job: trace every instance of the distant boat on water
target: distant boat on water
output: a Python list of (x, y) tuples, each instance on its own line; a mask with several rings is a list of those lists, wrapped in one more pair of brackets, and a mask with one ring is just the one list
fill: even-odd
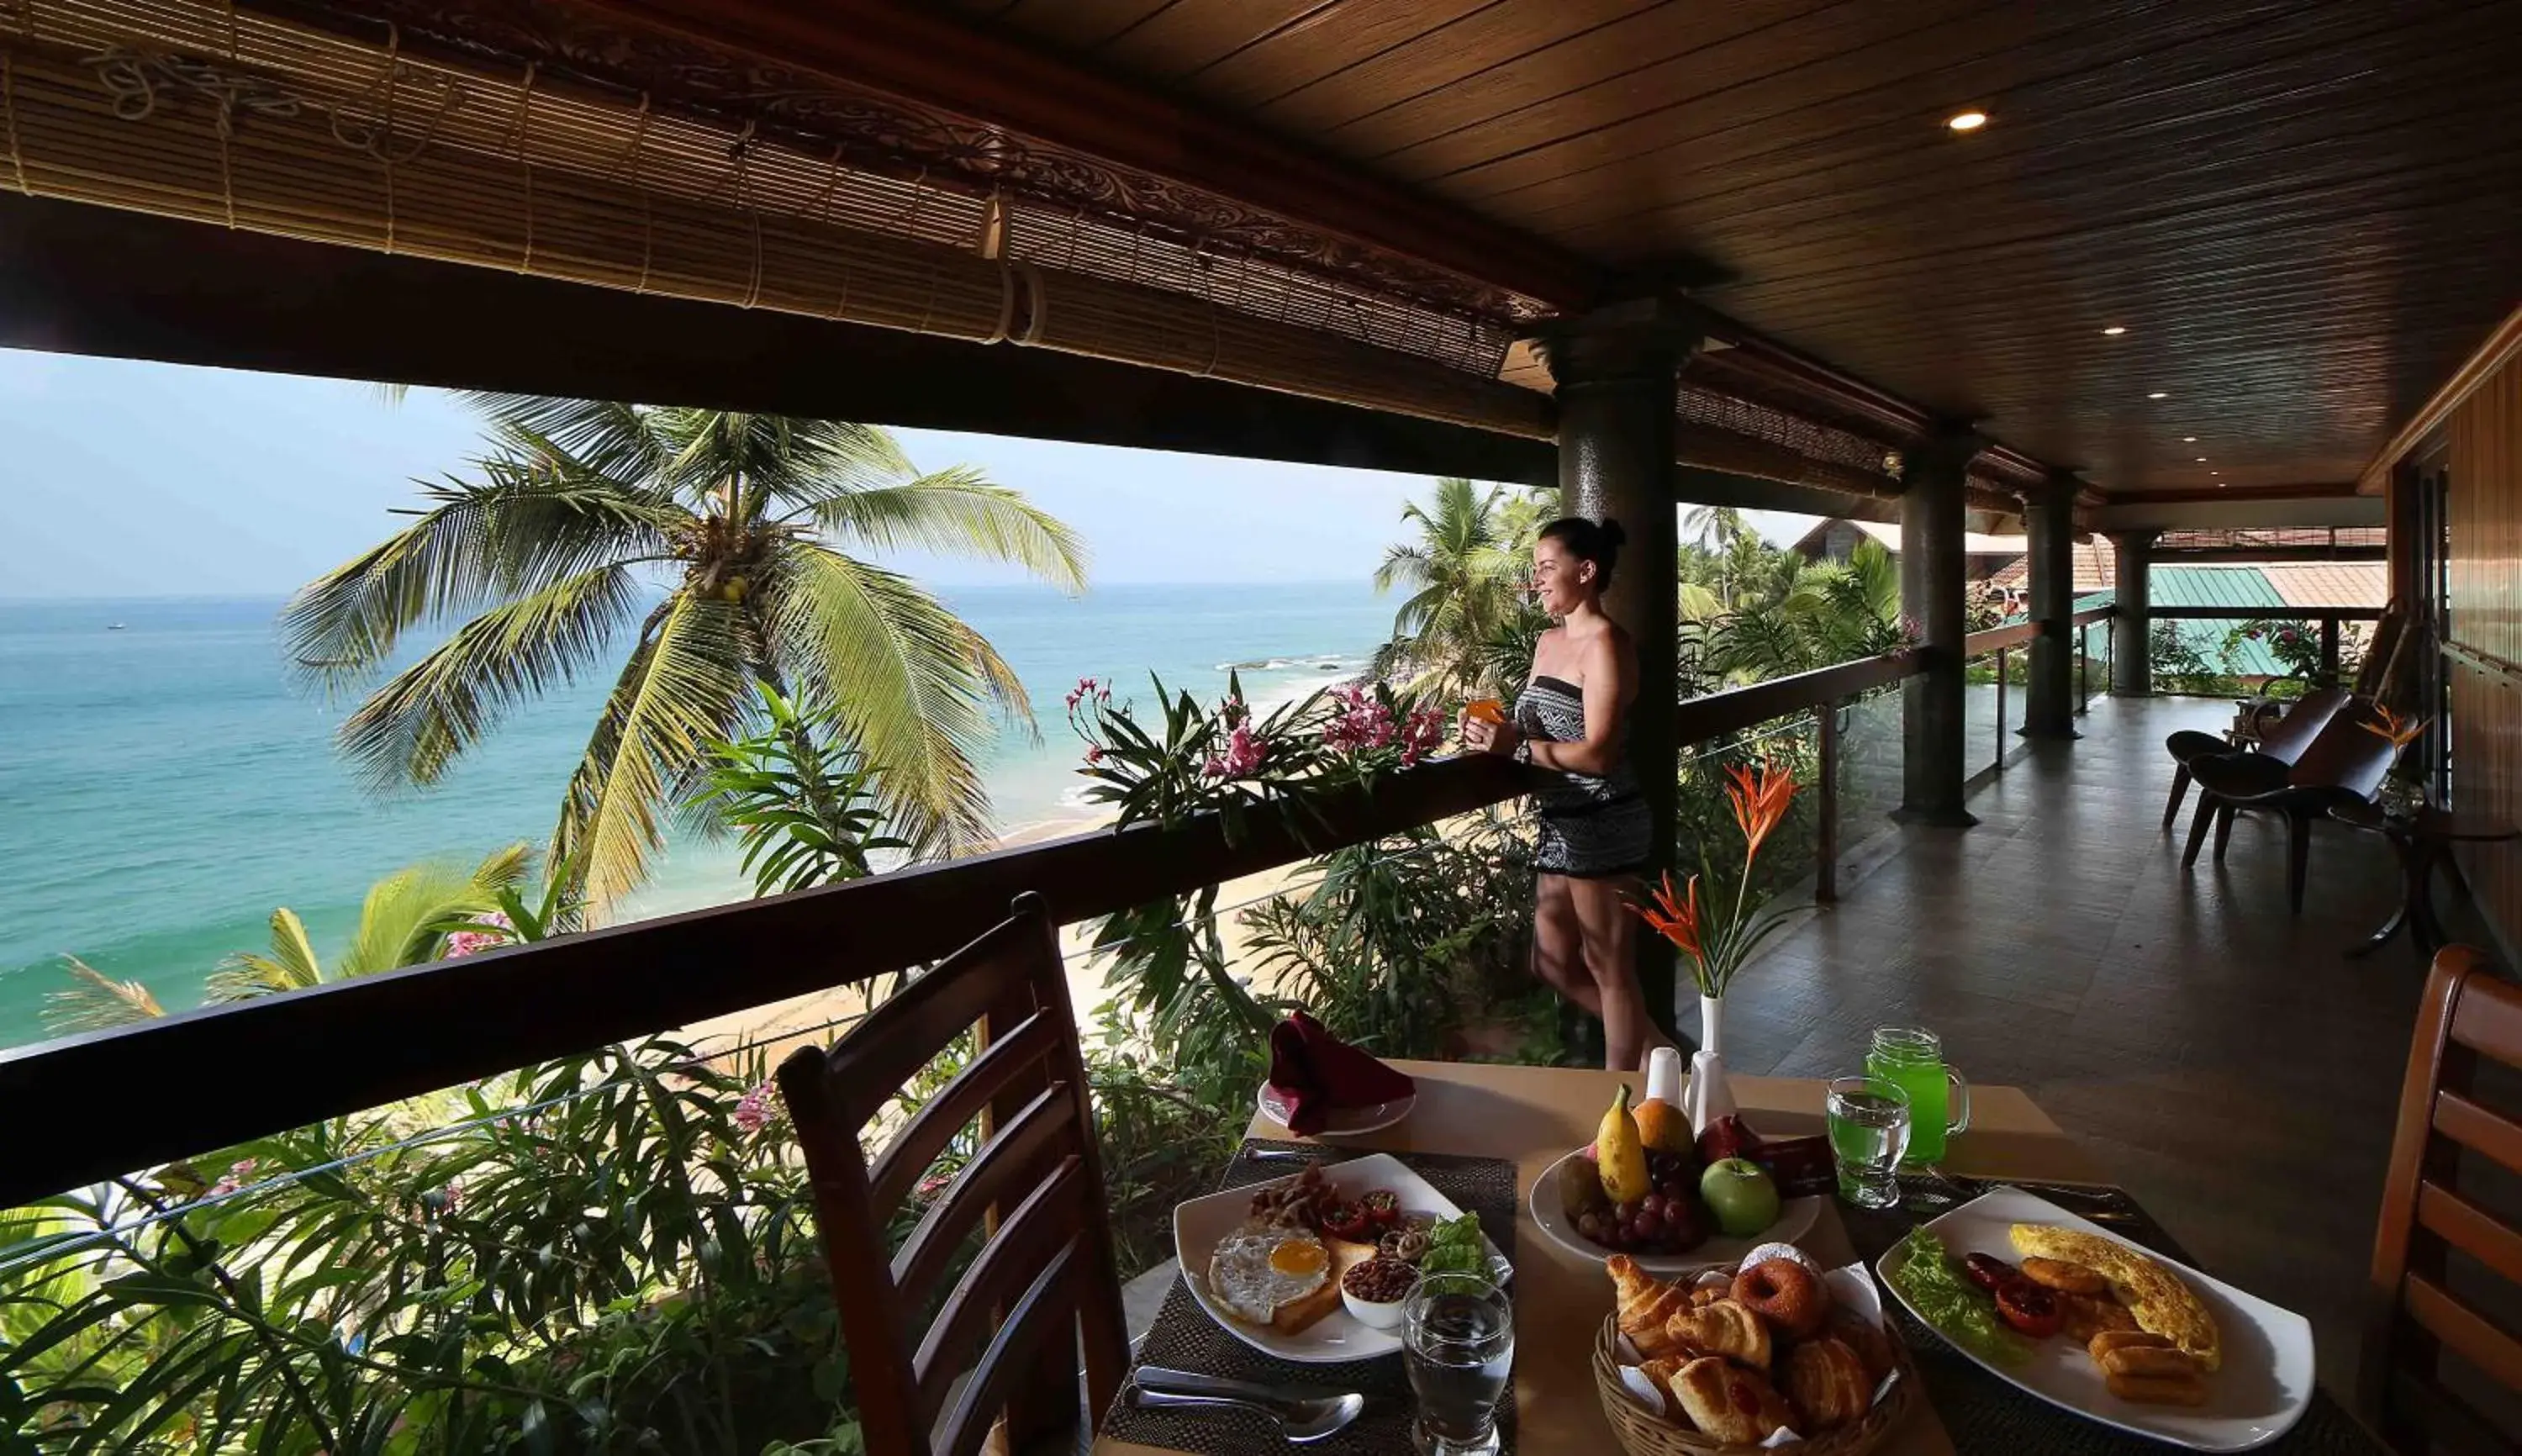
[(108, 625), (107, 631), (120, 631), (127, 630), (125, 623), (116, 622)]

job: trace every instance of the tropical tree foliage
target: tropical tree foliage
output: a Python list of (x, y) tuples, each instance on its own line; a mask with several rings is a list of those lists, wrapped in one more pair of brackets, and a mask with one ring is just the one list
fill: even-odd
[(1845, 563), (1806, 563), (1794, 553), (1760, 546), (1758, 559), (1746, 557), (1738, 537), (1723, 565), (1732, 571), (1736, 590), (1729, 607), (1710, 621), (1705, 661), (1715, 674), (1731, 681), (1758, 681), (1892, 651), (1906, 644), (1900, 619), (1898, 571), (1894, 557), (1876, 540), (1860, 540)]
[(1416, 694), (1446, 699), (1519, 687), (1524, 673), (1503, 674), (1515, 665), (1518, 640), (1527, 669), (1531, 636), (1546, 624), (1531, 605), (1527, 586), (1533, 536), (1546, 519), (1540, 501), (1452, 477), (1439, 480), (1430, 504), (1407, 504), (1402, 519), (1415, 528), (1415, 539), (1391, 545), (1374, 578), (1377, 590), (1408, 592), (1396, 613), (1392, 638), (1378, 656), (1373, 672)]
[(919, 473), (888, 432), (869, 426), (779, 416), (478, 393), (489, 443), (467, 475), (425, 488), (425, 505), (411, 526), (300, 590), (281, 618), (294, 657), (313, 680), (334, 689), (370, 681), (419, 629), (452, 626), (450, 634), (381, 684), (342, 726), (341, 745), (377, 785), (434, 782), (510, 710), (561, 684), (621, 666), (561, 803), (549, 853), (594, 916), (644, 879), (673, 804), (695, 788), (712, 760), (709, 745), (736, 734), (763, 684), (835, 705), (871, 768), (890, 820), (925, 852), (977, 844), (990, 830), (988, 800), (975, 764), (993, 705), (1030, 721), (1023, 687), (987, 640), (912, 581), (850, 552), (912, 548), (1012, 562), (1068, 590), (1084, 585), (1085, 547), (1063, 524), (968, 467)]
[(762, 690), (765, 729), (746, 738), (713, 741), (702, 809), (718, 822), (736, 831), (742, 845), (741, 869), (754, 879), (757, 895), (773, 895), (865, 876), (871, 872), (870, 853), (907, 848), (907, 844), (880, 833), (882, 813), (875, 796), (872, 774), (844, 734), (838, 711), (829, 704), (798, 704), (766, 685)]

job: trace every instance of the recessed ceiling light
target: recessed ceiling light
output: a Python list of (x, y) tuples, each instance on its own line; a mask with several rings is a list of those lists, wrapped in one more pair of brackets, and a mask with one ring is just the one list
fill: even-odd
[(2183, 443), (2196, 443), (2198, 437), (2183, 437)]
[(2200, 456), (2202, 457), (2195, 457), (2197, 463), (2207, 463), (2207, 457)]
[(1953, 132), (1968, 132), (1976, 130), (1986, 124), (1988, 117), (1985, 113), (1974, 110), (1960, 113), (1948, 118), (1945, 124)]
[(2148, 394), (2147, 399), (2154, 400), (2160, 400), (2168, 398), (2168, 392), (2153, 392)]
[(2101, 331), (2104, 336), (2114, 337), (2123, 335), (2128, 330), (2124, 326), (2114, 325), (2106, 327)]

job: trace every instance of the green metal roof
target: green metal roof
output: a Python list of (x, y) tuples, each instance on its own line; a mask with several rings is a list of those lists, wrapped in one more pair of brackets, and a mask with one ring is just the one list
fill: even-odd
[[(2201, 606), (2269, 608), (2270, 619), (2285, 619), (2288, 607), (2282, 596), (2258, 569), (2238, 567), (2155, 567), (2149, 572), (2149, 602), (2159, 608)], [(2227, 655), (2224, 640), (2239, 622), (2220, 621), (2176, 621), (2172, 624), (2179, 638), (2214, 668), (2236, 676), (2275, 678), (2285, 676), (2286, 670), (2263, 641), (2244, 639)], [(2076, 598), (2076, 611), (2114, 603), (2115, 593), (2106, 589)]]

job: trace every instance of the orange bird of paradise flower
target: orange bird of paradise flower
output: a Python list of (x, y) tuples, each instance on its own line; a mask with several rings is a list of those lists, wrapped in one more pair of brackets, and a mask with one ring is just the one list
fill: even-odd
[(2367, 731), (2386, 738), (2398, 748), (2405, 748), (2425, 730), (2431, 719), (2405, 717), (2386, 707), (2376, 704), (2373, 709), (2375, 720), (2364, 722), (2359, 725)]
[(1629, 908), (1685, 954), (1695, 958), (1701, 954), (1701, 911), (1698, 893), (1699, 875), (1691, 876), (1684, 892), (1676, 895), (1670, 870), (1666, 870), (1661, 877), (1661, 888), (1654, 893), (1653, 903), (1647, 905), (1631, 904)]
[(1747, 765), (1731, 765), (1726, 771), (1732, 781), (1726, 791), (1736, 822), (1747, 841), (1746, 864), (1754, 859), (1762, 842), (1785, 817), (1795, 791), (1794, 775), (1764, 757), (1755, 769)]

